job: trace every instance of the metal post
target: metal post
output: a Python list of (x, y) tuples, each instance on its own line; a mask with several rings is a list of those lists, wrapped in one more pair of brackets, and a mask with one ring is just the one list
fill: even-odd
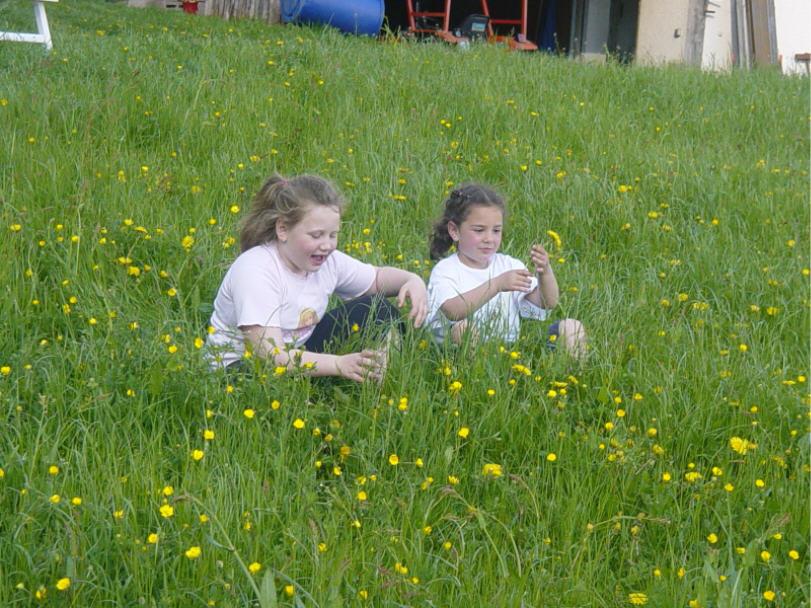
[(0, 41), (9, 41), (26, 42), (43, 44), (48, 52), (53, 48), (52, 41), (44, 5), (41, 0), (34, 0), (34, 12), (38, 33), (28, 33), (8, 32), (0, 31)]
[(34, 10), (38, 31), (46, 50), (49, 51), (53, 48), (52, 40), (50, 32), (44, 5), (41, 1), (35, 0), (34, 5)]

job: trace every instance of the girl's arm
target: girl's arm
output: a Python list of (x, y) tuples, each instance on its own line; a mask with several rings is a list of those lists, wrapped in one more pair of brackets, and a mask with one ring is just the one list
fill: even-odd
[(255, 325), (240, 327), (247, 342), (251, 344), (253, 351), (257, 356), (274, 361), (276, 365), (290, 369), (300, 367), (313, 376), (341, 376), (361, 383), (368, 378), (380, 380), (385, 370), (385, 354), (378, 351), (366, 350), (341, 356), (322, 353), (316, 353), (299, 349), (287, 349), (276, 345), (284, 345), (280, 328)]
[(461, 321), (483, 306), (500, 292), (507, 291), (517, 291), (528, 292), (531, 284), (531, 273), (525, 269), (517, 269), (505, 272), (479, 286), (443, 302), (440, 309), (447, 319), (451, 321)]
[(559, 287), (550, 263), (548, 254), (542, 246), (538, 245), (534, 245), (531, 250), (530, 255), (532, 262), (536, 268), (536, 273), (538, 281), (538, 286), (525, 298), (535, 305), (541, 308), (548, 309), (554, 308), (559, 303)]
[(397, 295), (397, 307), (402, 307), (408, 298), (411, 302), (411, 310), (407, 318), (412, 319), (415, 327), (421, 326), (425, 319), (428, 312), (427, 293), (424, 281), (417, 275), (408, 271), (392, 267), (377, 267), (376, 272), (376, 279), (364, 295), (380, 294), (386, 296)]

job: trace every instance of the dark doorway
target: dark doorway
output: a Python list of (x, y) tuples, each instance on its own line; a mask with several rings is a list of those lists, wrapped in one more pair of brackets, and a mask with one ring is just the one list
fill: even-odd
[(622, 61), (627, 62), (632, 60), (635, 52), (639, 12), (639, 0), (611, 0), (610, 19), (607, 48), (610, 53)]
[(539, 7), (537, 21), (537, 35), (535, 39), (540, 50), (562, 54), (569, 54), (571, 50), (572, 33), (571, 28), (575, 0), (542, 0)]

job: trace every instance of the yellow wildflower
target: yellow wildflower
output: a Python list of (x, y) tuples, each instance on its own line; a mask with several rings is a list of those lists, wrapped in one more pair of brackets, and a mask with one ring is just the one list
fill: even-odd
[(757, 445), (745, 439), (736, 436), (730, 437), (729, 444), (730, 448), (741, 455), (745, 455), (749, 450), (753, 450), (757, 448)]
[(482, 471), (482, 475), (485, 477), (500, 477), (503, 473), (501, 464), (488, 463), (483, 466)]

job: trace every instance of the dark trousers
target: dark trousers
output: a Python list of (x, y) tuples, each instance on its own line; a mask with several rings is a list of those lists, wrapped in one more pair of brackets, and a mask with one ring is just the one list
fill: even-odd
[(319, 321), (313, 332), (304, 345), (303, 349), (312, 352), (325, 352), (325, 347), (330, 343), (342, 343), (357, 333), (361, 333), (364, 337), (369, 336), (380, 335), (390, 327), (397, 326), (400, 330), (402, 323), (399, 311), (390, 301), (381, 295), (361, 297), (347, 302), (341, 302), (334, 308), (326, 312), (324, 318)]
[[(382, 336), (386, 331), (395, 327), (401, 331), (403, 325), (399, 310), (383, 296), (376, 295), (362, 297), (346, 302), (341, 302), (334, 308), (326, 312), (324, 318), (319, 321), (312, 334), (301, 348), (306, 351), (323, 353), (330, 344), (338, 345), (356, 335), (371, 339)], [(238, 376), (252, 369), (243, 358), (228, 365), (227, 370), (230, 374), (235, 372)]]

